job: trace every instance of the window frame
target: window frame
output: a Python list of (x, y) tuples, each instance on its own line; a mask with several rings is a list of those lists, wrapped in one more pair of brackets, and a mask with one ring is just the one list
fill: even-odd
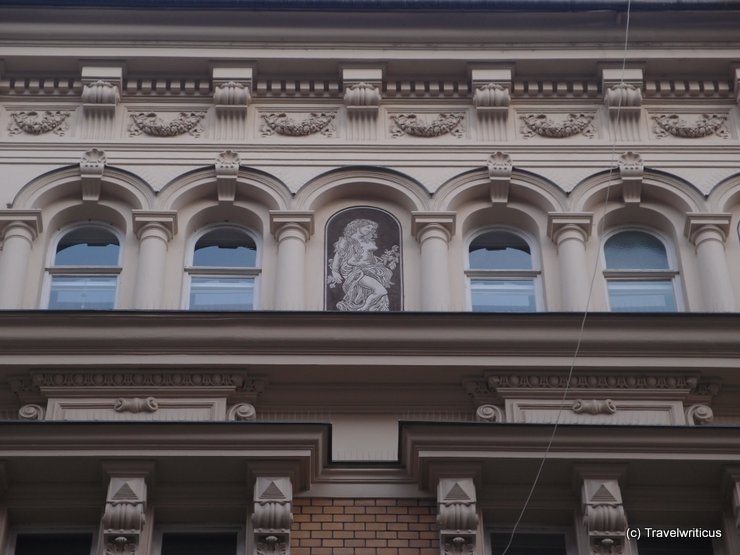
[[(59, 229), (54, 235), (47, 252), (42, 289), (40, 308), (47, 310), (66, 310), (50, 308), (52, 284), (54, 276), (85, 277), (115, 276), (115, 290), (113, 306), (111, 310), (116, 310), (119, 306), (120, 284), (120, 276), (123, 270), (122, 266), (124, 245), (124, 234), (117, 228), (104, 222), (96, 221), (76, 222)], [(55, 260), (59, 243), (66, 235), (78, 229), (96, 226), (112, 233), (118, 241), (118, 260), (116, 266), (79, 266), (75, 265), (55, 266)], [(72, 310), (88, 310), (86, 309), (68, 309)]]
[[(517, 534), (558, 534), (564, 537), (565, 542), (566, 555), (579, 555), (576, 531), (571, 527), (567, 526), (531, 524), (533, 525), (522, 525), (517, 528)], [(492, 555), (493, 551), (493, 547), (491, 541), (491, 534), (511, 534), (513, 524), (507, 525), (484, 526), (484, 553), (487, 555)]]
[[(260, 236), (248, 227), (226, 222), (207, 225), (199, 229), (188, 238), (184, 268), (184, 278), (181, 305), (183, 309), (190, 311), (190, 297), (192, 277), (211, 277), (215, 278), (228, 277), (250, 277), (254, 278), (252, 312), (259, 309), (260, 280), (262, 269), (262, 244)], [(255, 245), (255, 267), (226, 267), (194, 266), (195, 247), (199, 239), (211, 232), (223, 228), (231, 228), (244, 233), (250, 237)]]
[(98, 546), (100, 540), (98, 527), (89, 525), (45, 524), (19, 524), (11, 528), (6, 546), (5, 555), (15, 555), (18, 534), (39, 535), (90, 534), (91, 538), (91, 544), (90, 555), (96, 555)]
[[(684, 312), (685, 308), (683, 293), (684, 289), (682, 284), (680, 271), (674, 245), (665, 235), (653, 229), (640, 226), (627, 226), (613, 229), (604, 235), (601, 240), (600, 254), (607, 310), (612, 313), (609, 285), (609, 281), (670, 281), (673, 288), (673, 296), (675, 304), (675, 312)], [(630, 231), (644, 233), (657, 239), (664, 247), (669, 269), (630, 269), (620, 270), (607, 268), (607, 264), (605, 247), (609, 239), (621, 233)]]
[(162, 555), (163, 536), (168, 533), (181, 534), (191, 533), (196, 534), (219, 533), (235, 533), (237, 537), (235, 555), (244, 555), (247, 553), (246, 548), (246, 532), (245, 527), (237, 524), (199, 523), (195, 524), (191, 523), (173, 523), (167, 524), (156, 525), (152, 536), (151, 551), (152, 555)]
[[(473, 313), (472, 292), (472, 283), (473, 279), (508, 280), (519, 280), (532, 279), (535, 299), (535, 312), (541, 312), (545, 310), (545, 306), (540, 253), (537, 242), (534, 237), (518, 228), (500, 225), (495, 225), (477, 229), (469, 235), (464, 245), (465, 268), (464, 272), (466, 280), (466, 310)], [(506, 232), (517, 236), (527, 243), (530, 250), (530, 256), (532, 263), (532, 269), (508, 269), (502, 270), (470, 269), (470, 247), (474, 240), (481, 236), (491, 232)], [(485, 311), (485, 313), (493, 314), (516, 313), (515, 311), (505, 311), (501, 312), (493, 311)]]

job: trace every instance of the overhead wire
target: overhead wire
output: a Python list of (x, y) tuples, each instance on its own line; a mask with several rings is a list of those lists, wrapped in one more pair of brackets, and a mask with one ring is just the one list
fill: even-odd
[[(531, 502), (532, 498), (541, 478), (545, 464), (551, 452), (559, 427), (566, 399), (568, 395), (580, 352), (599, 265), (600, 257), (596, 255), (594, 262), (586, 301), (583, 316), (581, 320), (579, 330), (564, 389), (554, 425), (536, 474), (528, 493), (523, 506), (511, 531), (508, 542), (501, 555), (506, 555), (511, 547), (519, 527)], [(603, 215), (599, 223), (599, 227), (602, 232), (605, 228), (612, 178), (616, 164), (616, 154), (618, 137), (615, 129), (613, 136), (611, 155), (603, 206)], [(624, 44), (620, 80), (619, 85), (624, 87), (625, 81), (626, 63), (628, 51), (631, 11), (631, 0), (627, 0)], [(615, 117), (615, 128), (619, 126), (623, 96), (619, 94)]]

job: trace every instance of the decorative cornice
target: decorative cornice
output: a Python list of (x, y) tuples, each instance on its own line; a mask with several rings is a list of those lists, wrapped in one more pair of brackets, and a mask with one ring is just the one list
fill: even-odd
[(719, 114), (703, 114), (698, 117), (694, 123), (689, 123), (677, 114), (663, 114), (651, 116), (655, 123), (653, 130), (657, 138), (663, 138), (669, 136), (692, 139), (708, 137), (714, 135), (723, 139), (727, 139), (731, 136), (726, 126), (727, 116)]
[(262, 136), (269, 136), (276, 133), (280, 135), (299, 137), (306, 136), (318, 133), (328, 137), (334, 135), (335, 129), (333, 121), (337, 114), (328, 112), (313, 112), (307, 117), (301, 121), (297, 121), (289, 117), (284, 111), (280, 113), (276, 113), (260, 114), (265, 123), (259, 128)]
[(633, 390), (680, 390), (688, 393), (696, 390), (699, 383), (699, 377), (695, 375), (655, 373), (619, 374), (592, 374), (580, 372), (571, 376), (569, 384), (568, 375), (563, 373), (555, 374), (540, 373), (536, 374), (519, 373), (515, 374), (493, 374), (487, 376), (488, 384), (492, 391), (499, 392), (504, 389), (555, 390), (565, 389), (567, 382), (569, 390)]
[(394, 124), (391, 129), (391, 137), (396, 138), (405, 135), (417, 137), (431, 138), (449, 134), (455, 137), (460, 138), (464, 136), (464, 128), (462, 124), (464, 119), (465, 114), (461, 112), (453, 113), (439, 113), (432, 121), (426, 122), (417, 114), (412, 113), (406, 114), (395, 114), (390, 116)]
[(595, 136), (595, 130), (593, 126), (593, 116), (580, 113), (570, 113), (562, 122), (558, 123), (551, 119), (545, 114), (523, 114), (519, 117), (522, 121), (522, 134), (524, 138), (530, 138), (536, 135), (546, 138), (567, 138), (580, 134), (590, 139)]
[(131, 123), (128, 129), (129, 135), (136, 136), (143, 133), (150, 136), (157, 137), (173, 137), (186, 134), (196, 137), (200, 137), (203, 132), (202, 121), (205, 116), (205, 112), (181, 112), (173, 119), (168, 122), (166, 122), (154, 112), (139, 112), (141, 113), (131, 114)]
[(22, 133), (33, 135), (42, 135), (50, 132), (61, 137), (69, 128), (68, 118), (71, 112), (55, 111), (43, 111), (43, 112), (31, 111), (12, 112), (10, 115), (12, 119), (8, 126), (9, 135), (16, 135)]

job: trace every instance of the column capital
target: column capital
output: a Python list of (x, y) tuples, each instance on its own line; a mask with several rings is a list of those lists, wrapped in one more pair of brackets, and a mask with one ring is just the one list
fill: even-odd
[(684, 229), (684, 233), (691, 243), (698, 246), (697, 239), (702, 232), (711, 230), (716, 232), (720, 237), (723, 244), (729, 235), (732, 215), (728, 213), (703, 213), (693, 212), (686, 215), (686, 221)]
[(448, 241), (454, 234), (456, 218), (456, 213), (444, 211), (434, 212), (412, 211), (412, 233), (419, 241), (424, 231), (431, 228), (442, 229), (448, 234)]
[(8, 209), (6, 210), (0, 210), (0, 237), (3, 236), (8, 228), (14, 225), (23, 225), (29, 229), (34, 240), (43, 229), (41, 214), (41, 210), (24, 210)]
[(584, 242), (589, 238), (592, 230), (593, 218), (593, 213), (564, 213), (550, 212), (548, 215), (548, 235), (556, 244), (560, 235), (567, 230), (572, 230), (580, 233)]
[(177, 232), (177, 213), (174, 211), (158, 211), (132, 210), (134, 226), (134, 231), (140, 239), (144, 230), (149, 227), (155, 226), (161, 229), (165, 232), (168, 242)]
[(279, 241), (279, 236), (282, 230), (288, 227), (300, 228), (304, 231), (306, 241), (314, 234), (314, 211), (287, 211), (273, 210), (269, 212), (270, 216), (270, 230), (274, 237)]

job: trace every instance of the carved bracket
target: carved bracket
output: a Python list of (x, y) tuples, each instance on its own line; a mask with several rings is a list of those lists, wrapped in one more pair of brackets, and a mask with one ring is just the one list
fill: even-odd
[(513, 170), (513, 166), (511, 158), (508, 154), (501, 152), (496, 152), (489, 157), (487, 165), (491, 184), (490, 191), (491, 202), (495, 204), (507, 204), (511, 179)]
[(611, 118), (615, 118), (618, 116), (628, 118), (638, 118), (640, 114), (642, 101), (642, 94), (641, 89), (632, 84), (624, 83), (619, 83), (605, 89), (604, 102), (608, 109)]
[(131, 114), (131, 123), (128, 130), (130, 136), (137, 136), (143, 134), (155, 137), (173, 137), (186, 134), (196, 137), (200, 137), (203, 132), (202, 121), (205, 116), (205, 112), (181, 112), (173, 119), (167, 122), (154, 112), (142, 113)]
[(381, 95), (379, 87), (367, 82), (352, 83), (352, 85), (345, 89), (344, 102), (347, 112), (350, 117), (356, 114), (377, 114), (381, 101)]
[(236, 184), (240, 163), (240, 158), (238, 154), (230, 150), (227, 150), (218, 155), (215, 161), (215, 169), (217, 181), (217, 189), (218, 201), (223, 203), (230, 202), (234, 202), (236, 193)]
[(619, 168), (623, 189), (623, 199), (626, 204), (639, 204), (641, 197), (641, 187), (643, 179), (644, 167), (643, 160), (639, 154), (632, 152), (626, 152), (620, 156), (619, 163)]
[(217, 114), (231, 113), (246, 114), (247, 108), (251, 100), (251, 95), (249, 85), (241, 82), (231, 80), (217, 84), (214, 93), (213, 100)]
[(61, 137), (69, 128), (68, 120), (70, 112), (54, 111), (46, 111), (42, 112), (30, 111), (24, 111), (22, 112), (15, 112), (10, 114), (12, 119), (8, 126), (9, 135), (16, 135), (22, 133), (33, 135), (42, 135), (50, 132)]
[(105, 507), (101, 522), (106, 555), (133, 555), (137, 552), (137, 548), (146, 521), (147, 487), (146, 479), (153, 471), (153, 466), (149, 463), (111, 463), (104, 466), (104, 469), (109, 476), (109, 481)]
[(652, 116), (655, 123), (653, 129), (655, 136), (659, 139), (669, 136), (692, 139), (708, 137), (714, 135), (723, 139), (728, 139), (730, 136), (729, 131), (726, 126), (727, 116), (718, 114), (703, 114), (696, 118), (695, 123), (690, 123), (677, 114), (664, 114)]
[(580, 113), (569, 113), (562, 122), (557, 122), (549, 118), (544, 114), (524, 114), (520, 116), (522, 123), (522, 134), (524, 138), (530, 138), (536, 135), (547, 138), (566, 138), (575, 136), (580, 134), (590, 139), (595, 137), (595, 129), (593, 125), (593, 116)]
[(476, 88), (473, 98), (473, 102), (477, 112), (480, 115), (492, 115), (500, 117), (506, 117), (511, 101), (509, 88), (497, 83), (489, 83)]
[(254, 493), (254, 511), (252, 517), (255, 550), (257, 555), (288, 555), (290, 547), (290, 532), (293, 519), (291, 506), (293, 494), (290, 478), (286, 477), (256, 477)]
[(295, 137), (306, 136), (318, 133), (328, 137), (335, 135), (335, 127), (333, 123), (336, 114), (327, 112), (313, 112), (307, 117), (300, 121), (296, 121), (284, 113), (272, 113), (260, 115), (265, 122), (260, 128), (261, 135), (264, 137), (275, 134)]
[(105, 80), (98, 80), (89, 82), (84, 85), (81, 97), (83, 102), (83, 111), (104, 114), (112, 117), (115, 113), (116, 107), (120, 101), (120, 90), (118, 84)]
[(100, 198), (102, 179), (107, 159), (104, 151), (93, 148), (85, 153), (81, 158), (80, 163), (80, 169), (82, 193), (82, 198), (83, 202), (97, 202)]
[(394, 123), (391, 129), (391, 137), (396, 138), (405, 135), (416, 137), (432, 138), (448, 134), (461, 139), (464, 135), (464, 128), (462, 124), (464, 119), (464, 113), (459, 112), (457, 113), (440, 113), (432, 121), (425, 121), (417, 114), (400, 114), (392, 115), (391, 118)]
[(626, 542), (627, 520), (617, 474), (607, 471), (600, 475), (596, 470), (581, 472), (582, 481), (581, 492), (583, 523), (588, 536), (590, 552), (594, 555), (617, 555), (623, 553)]
[(476, 495), (475, 486), (472, 478), (466, 478), (454, 479), (444, 478), (439, 481), (437, 490), (438, 508), (438, 523), (440, 530), (440, 549), (442, 555), (451, 555), (472, 554), (478, 542), (477, 532), (479, 520), (476, 505)]

